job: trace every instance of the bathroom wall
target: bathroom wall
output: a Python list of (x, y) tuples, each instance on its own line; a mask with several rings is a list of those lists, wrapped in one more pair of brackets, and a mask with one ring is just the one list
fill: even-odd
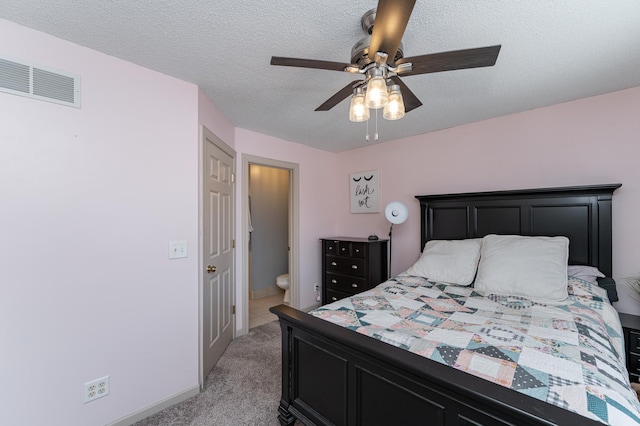
[(260, 290), (275, 286), (277, 276), (288, 272), (289, 220), (289, 171), (282, 169), (253, 164), (249, 168), (250, 181), (249, 185), (251, 212), (251, 218), (253, 229), (250, 236), (250, 290), (260, 295)]

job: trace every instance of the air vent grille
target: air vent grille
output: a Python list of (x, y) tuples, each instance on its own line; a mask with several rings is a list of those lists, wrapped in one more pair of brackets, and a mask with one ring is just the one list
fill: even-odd
[(0, 87), (7, 89), (19, 91), (25, 93), (29, 93), (29, 66), (5, 60), (0, 58)]
[(0, 92), (4, 92), (52, 102), (73, 107), (80, 108), (80, 77), (75, 75), (47, 68), (26, 63), (22, 63), (0, 57)]

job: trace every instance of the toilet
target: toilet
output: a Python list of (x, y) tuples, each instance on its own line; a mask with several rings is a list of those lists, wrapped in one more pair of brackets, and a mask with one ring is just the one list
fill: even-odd
[(276, 282), (277, 286), (285, 291), (284, 297), (283, 301), (286, 303), (290, 303), (289, 287), (290, 283), (289, 274), (282, 274), (277, 277)]

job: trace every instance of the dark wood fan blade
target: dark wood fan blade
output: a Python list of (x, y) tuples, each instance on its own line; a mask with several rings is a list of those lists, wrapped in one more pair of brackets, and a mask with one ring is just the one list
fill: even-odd
[(347, 85), (339, 91), (317, 108), (316, 107), (315, 111), (327, 111), (329, 110), (352, 94), (354, 89), (363, 84), (364, 84), (364, 80), (355, 80)]
[(500, 45), (486, 47), (444, 52), (399, 59), (396, 64), (399, 65), (403, 63), (412, 63), (412, 70), (404, 72), (399, 71), (399, 75), (406, 76), (470, 68), (493, 66), (496, 62), (501, 46)]
[(375, 20), (371, 37), (368, 55), (371, 60), (374, 61), (376, 52), (383, 52), (388, 54), (387, 62), (392, 64), (405, 31), (408, 22), (415, 4), (415, 0), (379, 0), (376, 12)]
[(348, 67), (352, 65), (350, 64), (328, 61), (308, 59), (292, 58), (272, 56), (270, 65), (286, 66), (319, 69), (339, 71), (344, 71)]
[(422, 106), (421, 102), (416, 96), (402, 81), (398, 76), (392, 76), (391, 79), (394, 83), (400, 86), (401, 91), (405, 109), (405, 114), (416, 108)]

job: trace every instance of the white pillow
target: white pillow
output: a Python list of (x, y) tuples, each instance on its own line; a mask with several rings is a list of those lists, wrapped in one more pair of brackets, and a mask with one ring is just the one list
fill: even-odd
[(480, 256), (480, 252), (482, 241), (481, 239), (467, 239), (465, 240), (432, 240), (426, 243), (422, 255), (415, 264), (406, 271), (407, 274), (417, 276), (425, 277), (434, 281), (467, 286), (471, 284), (475, 276)]
[(597, 279), (598, 277), (602, 278), (606, 276), (595, 267), (591, 266), (581, 265), (568, 265), (568, 275), (575, 277), (594, 284), (597, 284)]
[(567, 269), (569, 240), (565, 237), (530, 237), (510, 235), (488, 235), (483, 238), (480, 263), (474, 289), (484, 294), (515, 295), (542, 302), (557, 302), (565, 300), (568, 296), (567, 287)]

